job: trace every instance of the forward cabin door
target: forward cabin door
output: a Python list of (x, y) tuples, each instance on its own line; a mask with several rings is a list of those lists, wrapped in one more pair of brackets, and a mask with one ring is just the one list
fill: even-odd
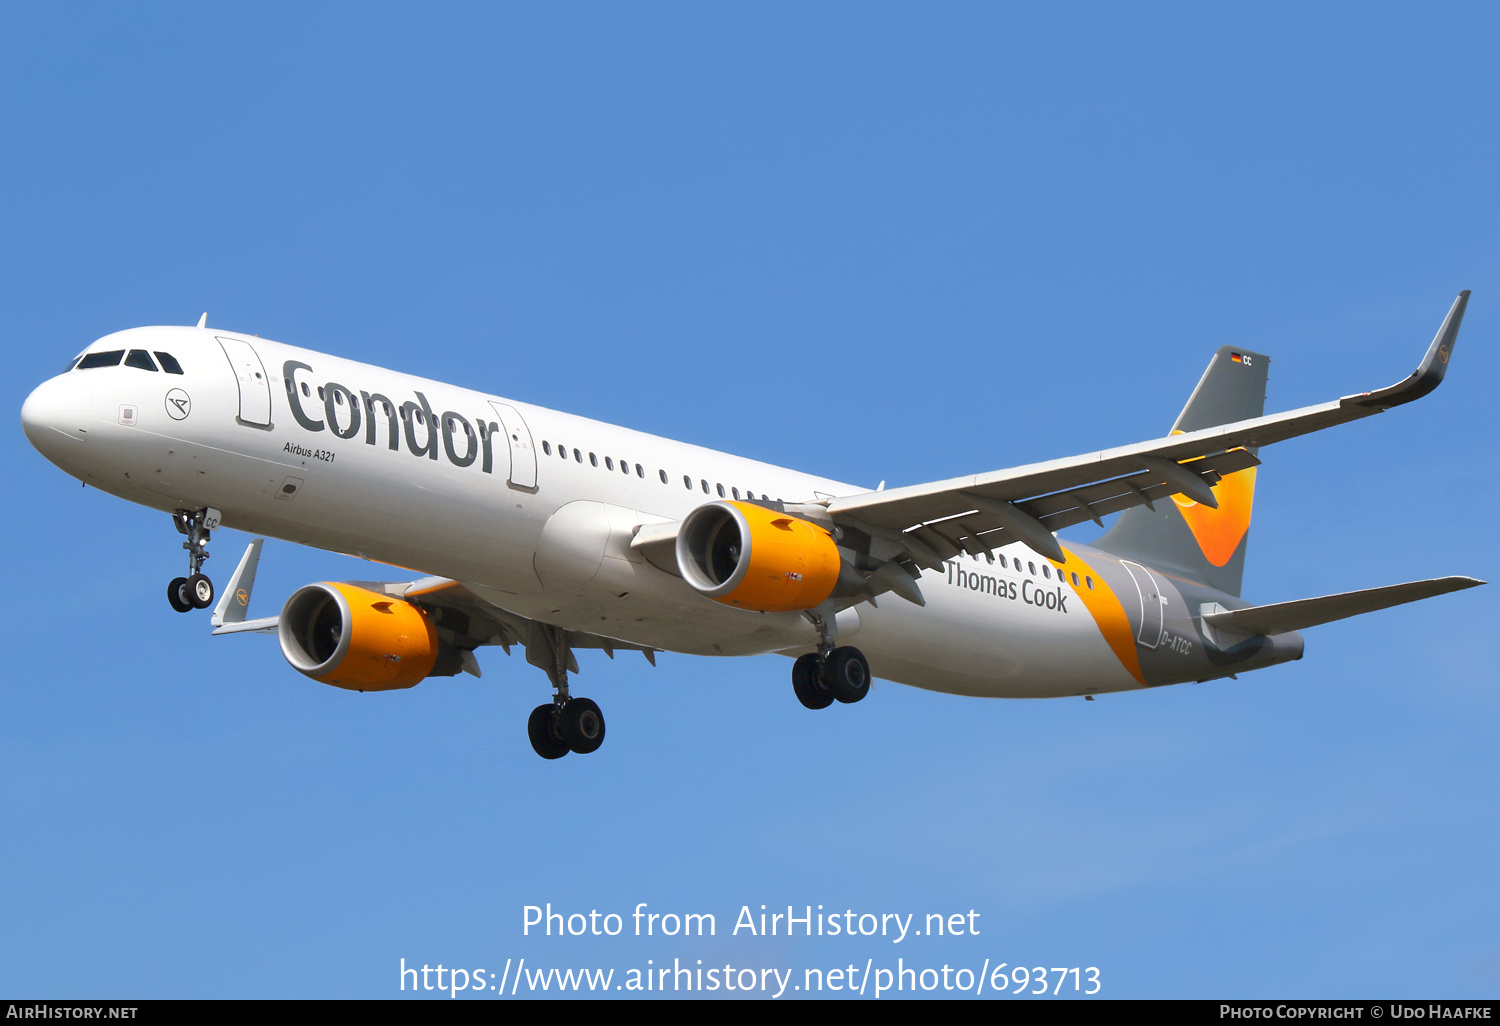
[[(508, 447), (510, 463), (509, 482), (513, 487), (535, 490), (537, 486), (537, 464), (535, 451), (529, 427), (516, 409), (503, 403), (491, 401), (491, 405), (499, 419)], [(497, 459), (501, 451), (501, 446), (495, 445), (495, 452)]]
[(269, 382), (259, 356), (247, 341), (233, 338), (217, 337), (219, 342), (236, 376), (239, 390), (239, 421), (244, 424), (270, 429), (271, 425), (271, 394)]

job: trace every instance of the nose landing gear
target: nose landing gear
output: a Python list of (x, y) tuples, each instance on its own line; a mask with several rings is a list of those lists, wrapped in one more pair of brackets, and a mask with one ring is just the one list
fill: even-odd
[(205, 547), (210, 539), (211, 531), (219, 526), (221, 514), (217, 509), (208, 508), (196, 511), (179, 510), (173, 514), (173, 521), (177, 530), (189, 538), (182, 546), (189, 553), (190, 576), (174, 578), (167, 587), (168, 602), (175, 611), (182, 612), (209, 607), (213, 602), (215, 591), (211, 580), (201, 572), (202, 563), (210, 556)]

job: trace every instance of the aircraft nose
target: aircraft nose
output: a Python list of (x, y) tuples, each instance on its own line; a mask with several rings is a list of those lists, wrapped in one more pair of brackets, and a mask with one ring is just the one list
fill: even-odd
[(56, 453), (70, 451), (86, 438), (87, 424), (91, 411), (91, 396), (88, 389), (65, 374), (41, 383), (25, 400), (21, 412), (23, 430), (35, 448), (50, 458)]

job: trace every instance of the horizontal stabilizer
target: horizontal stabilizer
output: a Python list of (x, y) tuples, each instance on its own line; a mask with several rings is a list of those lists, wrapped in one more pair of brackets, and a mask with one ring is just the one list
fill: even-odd
[(1246, 636), (1282, 634), (1479, 585), (1486, 583), (1469, 577), (1454, 576), (1228, 611), (1205, 612), (1202, 618), (1207, 625), (1217, 631)]

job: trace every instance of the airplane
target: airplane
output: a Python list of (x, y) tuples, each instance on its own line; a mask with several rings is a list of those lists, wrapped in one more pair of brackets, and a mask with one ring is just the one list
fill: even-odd
[[(554, 695), (528, 717), (528, 739), (545, 760), (597, 751), (606, 736), (602, 710), (569, 688), (578, 649), (707, 655), (788, 654), (795, 697), (810, 710), (864, 700), (876, 678), (935, 691), (982, 697), (1084, 697), (1229, 677), (1303, 657), (1302, 629), (1485, 583), (1451, 576), (1258, 606), (1240, 597), (1260, 447), (1387, 411), (1430, 394), (1446, 375), (1470, 291), (1455, 300), (1416, 371), (1396, 385), (1278, 414), (1264, 415), (1269, 357), (1242, 347), (1219, 347), (1168, 436), (1097, 452), (925, 484), (872, 490), (242, 333), (197, 326), (140, 327), (105, 335), (29, 394), (20, 413), (25, 434), (40, 454), (86, 485), (170, 514), (188, 553), (188, 573), (168, 583), (167, 602), (180, 613), (213, 606), (212, 634), (274, 633), (290, 666), (318, 682), (359, 692), (407, 689), (430, 677), (480, 673), (476, 650), (517, 646), (549, 679)], [(428, 575), (409, 580), (316, 582), (294, 591), (274, 617), (249, 618), (248, 607), (264, 536), (305, 544)], [(203, 569), (212, 532), (222, 526), (255, 534), (220, 599)], [(1090, 546), (1057, 538), (1056, 531), (1118, 513), (1117, 522)]]

